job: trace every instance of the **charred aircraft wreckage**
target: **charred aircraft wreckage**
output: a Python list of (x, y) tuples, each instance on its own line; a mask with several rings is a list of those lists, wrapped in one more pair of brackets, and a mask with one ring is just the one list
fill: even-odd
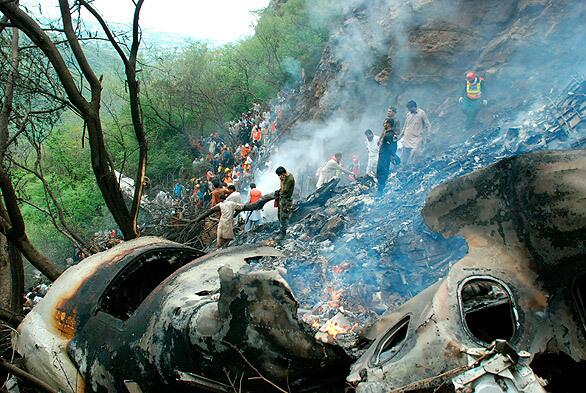
[(586, 150), (561, 152), (545, 152), (514, 157), (434, 188), (423, 211), (428, 226), (445, 236), (464, 236), (470, 249), (467, 255), (452, 266), (447, 276), (364, 330), (361, 357), (353, 360), (341, 348), (316, 341), (310, 328), (297, 318), (297, 303), (288, 285), (276, 271), (254, 272), (247, 265), (251, 260), (281, 255), (279, 250), (261, 246), (237, 247), (203, 256), (198, 251), (151, 236), (128, 242), (89, 258), (65, 272), (21, 324), (13, 342), (29, 371), (64, 392), (184, 391), (245, 392), (285, 391), (341, 392), (350, 386), (360, 393), (401, 391), (518, 392), (570, 391), (585, 368), (586, 352)]

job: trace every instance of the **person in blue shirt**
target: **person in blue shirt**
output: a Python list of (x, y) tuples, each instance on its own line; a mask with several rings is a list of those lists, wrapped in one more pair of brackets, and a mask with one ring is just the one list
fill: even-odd
[(176, 183), (174, 187), (174, 195), (176, 199), (181, 199), (183, 195), (185, 189), (180, 180), (181, 179), (176, 179)]

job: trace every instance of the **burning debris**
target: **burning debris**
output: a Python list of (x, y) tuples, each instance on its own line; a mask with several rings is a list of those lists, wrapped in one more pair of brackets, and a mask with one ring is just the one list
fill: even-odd
[[(543, 354), (564, 354), (577, 364), (586, 360), (586, 343), (583, 330), (585, 310), (581, 298), (586, 271), (583, 262), (586, 239), (586, 192), (583, 181), (586, 171), (586, 151), (544, 152), (506, 159), (487, 168), (448, 182), (438, 187), (430, 194), (424, 210), (426, 223), (446, 236), (461, 235), (469, 245), (469, 253), (452, 267), (447, 277), (424, 291), (394, 311), (385, 315), (365, 332), (365, 337), (373, 343), (353, 367), (348, 381), (359, 382), (357, 392), (415, 391), (419, 389), (438, 387), (465, 371), (453, 381), (456, 386), (470, 386), (481, 391), (479, 384), (490, 383), (479, 375), (471, 379), (471, 371), (486, 359), (484, 352), (476, 353), (474, 348), (487, 347), (496, 340), (508, 341), (529, 358)], [(529, 377), (533, 374), (527, 366), (509, 378), (515, 383), (522, 383), (522, 377)], [(568, 375), (551, 381), (555, 392), (568, 383)], [(510, 390), (542, 392), (541, 385), (529, 389)], [(505, 370), (513, 364), (501, 364)], [(518, 360), (519, 356), (512, 355), (508, 358)]]
[[(361, 302), (381, 298), (356, 283), (360, 279), (344, 277), (355, 268), (347, 248), (337, 254), (331, 238), (316, 230), (313, 237), (336, 255), (345, 255), (345, 260), (322, 260), (318, 266), (323, 282), (300, 295), (310, 297), (316, 289), (321, 299), (314, 308), (299, 310), (289, 285), (301, 285), (290, 272), (293, 262), (275, 249), (264, 247), (237, 247), (203, 257), (193, 249), (156, 238), (144, 237), (88, 258), (64, 273), (19, 327), (14, 343), (30, 372), (64, 391), (123, 391), (129, 383), (146, 391), (202, 391), (229, 392), (242, 379), (244, 391), (265, 391), (267, 382), (294, 391), (340, 391), (351, 359), (337, 344), (353, 355), (362, 354), (347, 377), (358, 392), (421, 391), (450, 383), (464, 391), (476, 391), (483, 386), (525, 386), (541, 393), (541, 381), (531, 369), (544, 370), (561, 360), (578, 370), (586, 359), (586, 347), (582, 329), (586, 313), (582, 302), (586, 272), (582, 263), (586, 229), (583, 180), (586, 170), (586, 151), (545, 152), (511, 158), (433, 189), (424, 209), (426, 223), (446, 236), (462, 235), (469, 247), (468, 254), (449, 268), (448, 276), (392, 310), (366, 330), (361, 330), (373, 316)], [(329, 193), (325, 208), (335, 207), (347, 213), (372, 202), (369, 196), (343, 196), (331, 185), (296, 210), (310, 224), (316, 215), (312, 203)], [(450, 241), (437, 238), (433, 253), (442, 252), (441, 262), (451, 260)], [(564, 385), (567, 375), (548, 377), (551, 386)], [(281, 270), (285, 277), (294, 277), (288, 284), (274, 268), (288, 262), (290, 271)], [(396, 285), (409, 285), (399, 273)], [(356, 206), (338, 198), (355, 198)], [(284, 247), (298, 247), (293, 239)], [(355, 340), (360, 330), (362, 342)]]
[[(586, 348), (583, 337), (585, 272), (580, 266), (584, 245), (584, 168), (586, 160), (584, 151), (540, 153), (510, 158), (520, 153), (549, 148), (569, 148), (584, 145), (582, 117), (569, 128), (562, 127), (558, 113), (583, 110), (583, 83), (578, 83), (551, 105), (536, 110), (522, 125), (494, 129), (472, 137), (429, 162), (393, 173), (385, 197), (375, 200), (368, 177), (346, 186), (334, 180), (294, 207), (288, 238), (277, 245), (282, 251), (264, 247), (235, 248), (205, 256), (191, 248), (147, 236), (88, 258), (67, 271), (20, 325), (14, 343), (30, 372), (63, 391), (124, 391), (129, 383), (147, 391), (230, 391), (242, 379), (245, 391), (264, 391), (268, 382), (297, 391), (327, 391), (341, 387), (352, 357), (357, 359), (348, 378), (360, 392), (417, 391), (447, 383), (474, 389), (494, 376), (479, 372), (489, 361), (500, 362), (499, 373), (523, 374), (528, 380), (513, 378), (511, 383), (535, 384), (531, 368), (555, 387), (569, 379), (567, 374), (551, 374), (551, 365), (558, 362), (574, 372), (582, 372)], [(238, 237), (236, 244), (270, 243), (272, 223)], [(509, 350), (497, 340), (508, 341), (518, 352)], [(453, 238), (446, 239), (429, 228)]]
[[(538, 153), (506, 159), (489, 167), (439, 186), (429, 196), (424, 211), (426, 223), (446, 236), (462, 235), (469, 247), (468, 254), (450, 268), (448, 262), (456, 258), (451, 241), (435, 237), (427, 229), (425, 243), (449, 270), (448, 276), (391, 311), (361, 333), (362, 342), (357, 342), (357, 334), (373, 315), (364, 305), (382, 296), (359, 284), (360, 278), (349, 276), (358, 260), (349, 247), (337, 250), (332, 236), (316, 229), (311, 241), (325, 243), (313, 256), (327, 251), (339, 258), (307, 265), (323, 277), (319, 285), (306, 285), (301, 297), (311, 298), (313, 290), (321, 298), (312, 309), (299, 310), (289, 285), (302, 287), (292, 269), (304, 268), (275, 249), (264, 247), (237, 247), (202, 257), (193, 249), (156, 238), (140, 238), (95, 255), (66, 271), (19, 327), (14, 343), (30, 372), (64, 391), (122, 391), (129, 382), (147, 391), (230, 391), (236, 381), (243, 380), (244, 391), (264, 391), (267, 383), (304, 391), (339, 391), (351, 359), (337, 344), (353, 355), (363, 354), (353, 366), (347, 381), (357, 384), (357, 392), (420, 391), (451, 383), (465, 391), (486, 386), (531, 386), (534, 392), (543, 391), (528, 362), (537, 360), (536, 366), (564, 361), (577, 370), (586, 358), (582, 321), (586, 318), (582, 301), (586, 272), (582, 265), (586, 224), (583, 180), (586, 170), (586, 151)], [(312, 223), (317, 217), (315, 201), (328, 197), (324, 207), (339, 209), (346, 232), (357, 225), (349, 213), (376, 202), (366, 194), (344, 195), (331, 184), (296, 209), (297, 219)], [(547, 379), (552, 386), (564, 385), (567, 375)], [(395, 286), (409, 285), (409, 275), (397, 275)], [(298, 241), (293, 238), (282, 246), (298, 253)], [(282, 273), (293, 280), (288, 283), (273, 268), (289, 265)], [(351, 240), (365, 238), (354, 231)], [(364, 257), (360, 268), (369, 271)], [(409, 236), (419, 233), (411, 229)]]
[(349, 359), (339, 348), (318, 343), (309, 329), (297, 319), (297, 304), (286, 282), (275, 272), (251, 272), (247, 265), (250, 260), (280, 256), (281, 252), (265, 247), (235, 248), (196, 259), (201, 254), (190, 248), (156, 238), (147, 237), (124, 243), (110, 250), (90, 257), (65, 272), (54, 284), (46, 296), (26, 317), (15, 338), (15, 347), (22, 356), (28, 370), (62, 391), (87, 392), (125, 391), (125, 383), (133, 380), (143, 391), (200, 391), (227, 392), (236, 380), (248, 391), (264, 391), (267, 381), (285, 387), (310, 391), (324, 391), (329, 387), (343, 385), (344, 370), (348, 369)]
[[(285, 277), (300, 300), (302, 318), (322, 333), (318, 337), (329, 342), (335, 337), (336, 341), (352, 351), (359, 330), (372, 322), (389, 307), (397, 306), (413, 295), (413, 291), (426, 286), (445, 274), (449, 262), (465, 254), (466, 248), (465, 243), (458, 239), (445, 240), (422, 226), (422, 232), (416, 235), (410, 229), (398, 233), (398, 239), (389, 239), (397, 219), (385, 222), (375, 217), (379, 212), (376, 202), (370, 194), (372, 184), (366, 177), (349, 186), (337, 188), (338, 180), (326, 185), (304, 202), (298, 205), (291, 219), (290, 236), (280, 244), (287, 256), (251, 264), (255, 269), (276, 268), (283, 269)], [(238, 238), (237, 243), (261, 242), (265, 240), (270, 224), (266, 229)], [(410, 266), (401, 266), (400, 262), (412, 258), (417, 262)], [(425, 275), (430, 266), (434, 267), (433, 273)], [(373, 220), (362, 220), (370, 215)], [(404, 228), (412, 222), (403, 222)]]
[[(508, 120), (502, 113), (503, 123), (511, 126), (489, 130), (471, 137), (462, 144), (455, 144), (431, 161), (407, 168), (400, 167), (390, 178), (387, 193), (381, 200), (373, 198), (373, 185), (367, 177), (350, 184), (341, 186), (338, 179), (324, 186), (306, 200), (297, 204), (291, 220), (290, 236), (277, 246), (285, 251), (286, 256), (253, 264), (261, 269), (280, 268), (300, 301), (302, 318), (318, 331), (340, 312), (349, 320), (349, 333), (336, 334), (336, 342), (353, 349), (359, 327), (369, 325), (387, 310), (391, 311), (430, 285), (445, 277), (451, 264), (466, 255), (469, 246), (460, 236), (446, 239), (429, 229), (420, 213), (429, 192), (441, 183), (469, 173), (511, 156), (530, 151), (557, 148), (573, 148), (584, 143), (584, 122), (577, 123), (570, 133), (558, 128), (557, 113), (570, 105), (584, 105), (585, 100), (580, 100), (584, 83), (573, 83), (557, 97), (549, 97), (522, 122), (512, 118)], [(266, 225), (251, 233), (244, 234), (236, 240), (236, 244), (271, 242), (273, 226)], [(551, 99), (559, 104), (545, 105)]]

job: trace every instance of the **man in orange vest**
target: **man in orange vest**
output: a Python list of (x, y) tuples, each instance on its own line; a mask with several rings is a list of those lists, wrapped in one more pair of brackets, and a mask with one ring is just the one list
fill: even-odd
[(242, 147), (241, 152), (241, 157), (243, 160), (246, 159), (246, 158), (250, 152), (251, 149), (249, 144), (247, 143)]
[[(261, 219), (261, 210), (254, 210), (249, 213), (245, 225), (245, 231), (249, 231), (255, 228), (260, 225)], [(248, 204), (252, 204), (257, 202), (261, 199), (262, 195), (261, 191), (257, 189), (255, 183), (251, 183), (250, 188), (250, 198)]]
[(459, 100), (459, 103), (462, 104), (462, 108), (466, 116), (466, 130), (470, 130), (477, 125), (476, 119), (482, 105), (487, 105), (485, 84), (484, 82), (484, 78), (479, 76), (473, 70), (466, 73), (466, 80), (464, 94)]

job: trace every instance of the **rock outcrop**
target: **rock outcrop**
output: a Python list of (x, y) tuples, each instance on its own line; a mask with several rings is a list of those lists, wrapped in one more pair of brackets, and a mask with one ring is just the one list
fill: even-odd
[(302, 121), (323, 119), (338, 111), (349, 117), (361, 115), (367, 110), (379, 113), (382, 119), (386, 105), (393, 104), (402, 108), (408, 100), (414, 99), (442, 124), (448, 125), (462, 118), (456, 101), (462, 94), (464, 73), (471, 68), (486, 76), (490, 104), (482, 119), (488, 123), (496, 113), (513, 110), (527, 104), (533, 96), (558, 84), (567, 83), (568, 75), (583, 70), (586, 54), (579, 49), (584, 45), (586, 2), (579, 0), (487, 0), (482, 2), (470, 0), (418, 0), (400, 1), (385, 0), (369, 1), (357, 0), (341, 27), (332, 35), (313, 79), (307, 82), (293, 99), (286, 123), (290, 128)]

